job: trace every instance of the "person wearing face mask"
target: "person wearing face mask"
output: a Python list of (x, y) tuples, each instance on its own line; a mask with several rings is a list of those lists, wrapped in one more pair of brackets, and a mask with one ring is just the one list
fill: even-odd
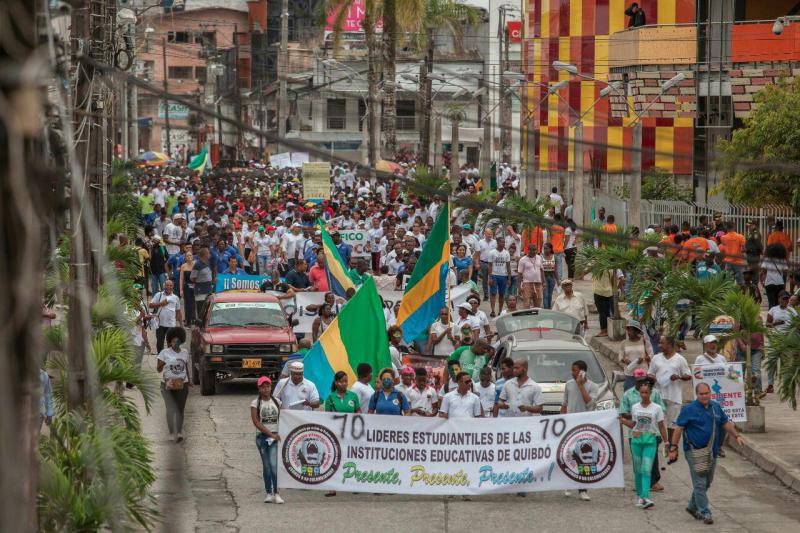
[(373, 414), (410, 416), (410, 405), (406, 396), (394, 387), (396, 374), (394, 370), (390, 368), (385, 368), (380, 371), (379, 376), (380, 389), (376, 391), (370, 399), (368, 413)]
[(192, 386), (189, 377), (188, 352), (180, 346), (186, 341), (186, 334), (184, 329), (177, 327), (172, 327), (167, 331), (166, 336), (167, 347), (160, 352), (157, 357), (157, 371), (162, 374), (160, 389), (166, 407), (167, 423), (171, 441), (183, 442), (182, 430), (185, 406), (188, 394), (188, 387)]

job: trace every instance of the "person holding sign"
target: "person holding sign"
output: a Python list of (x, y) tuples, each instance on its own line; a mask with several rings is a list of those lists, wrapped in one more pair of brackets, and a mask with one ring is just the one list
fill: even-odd
[(528, 361), (522, 358), (514, 360), (513, 371), (515, 379), (508, 380), (504, 385), (499, 398), (499, 409), (507, 411), (505, 416), (512, 417), (531, 416), (542, 413), (544, 401), (541, 386), (528, 377)]
[(394, 370), (390, 368), (383, 368), (379, 374), (379, 380), (381, 388), (374, 393), (369, 402), (369, 407), (368, 414), (396, 415), (409, 416), (410, 412), (410, 405), (405, 395), (394, 387), (396, 374)]
[(278, 493), (277, 480), (277, 458), (280, 439), (278, 432), (278, 426), (281, 404), (279, 400), (272, 396), (272, 383), (270, 377), (263, 376), (258, 379), (257, 386), (260, 395), (251, 402), (251, 421), (258, 431), (256, 435), (256, 442), (262, 461), (264, 485), (266, 494), (264, 502), (280, 504), (285, 503)]
[(314, 383), (309, 380), (304, 378), (304, 364), (298, 360), (289, 365), (290, 377), (281, 379), (276, 387), (276, 392), (275, 396), (281, 401), (283, 408), (293, 410), (312, 410), (317, 408), (320, 404), (319, 393)]
[(718, 338), (714, 335), (705, 335), (703, 339), (703, 344), (705, 352), (697, 357), (694, 364), (702, 365), (707, 364), (720, 364), (729, 362), (724, 355), (717, 353), (718, 345)]
[(664, 412), (659, 404), (651, 401), (651, 384), (646, 382), (641, 384), (638, 389), (641, 400), (632, 407), (630, 419), (620, 418), (621, 423), (632, 430), (631, 447), (636, 490), (638, 498), (636, 506), (646, 509), (653, 507), (655, 503), (649, 499), (650, 487), (650, 477), (654, 459), (657, 453), (657, 435), (661, 435), (662, 440), (666, 443), (667, 433), (664, 422)]

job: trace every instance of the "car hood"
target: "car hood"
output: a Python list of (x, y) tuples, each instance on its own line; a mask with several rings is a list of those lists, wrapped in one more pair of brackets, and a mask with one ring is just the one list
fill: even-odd
[(247, 344), (290, 343), (295, 342), (295, 338), (292, 332), (286, 328), (272, 328), (254, 327), (242, 328), (227, 327), (223, 328), (209, 328), (204, 333), (204, 339), (207, 344)]

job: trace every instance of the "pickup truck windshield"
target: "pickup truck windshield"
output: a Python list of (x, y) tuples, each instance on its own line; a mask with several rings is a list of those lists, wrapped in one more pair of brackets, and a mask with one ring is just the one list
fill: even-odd
[(224, 303), (216, 303), (212, 308), (208, 323), (208, 327), (221, 326), (243, 327), (247, 326), (282, 327), (286, 326), (285, 316), (279, 303), (273, 302), (226, 302)]

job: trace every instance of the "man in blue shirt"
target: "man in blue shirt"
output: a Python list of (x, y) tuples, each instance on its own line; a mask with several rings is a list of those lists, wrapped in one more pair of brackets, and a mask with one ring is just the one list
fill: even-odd
[(243, 269), (239, 267), (238, 262), (236, 256), (232, 255), (228, 257), (228, 262), (227, 266), (225, 270), (221, 272), (223, 274), (244, 275), (247, 273)]
[(332, 239), (344, 263), (345, 267), (349, 267), (352, 254), (352, 247), (346, 243), (342, 242), (340, 233), (337, 230), (331, 233)]
[[(711, 388), (705, 383), (699, 383), (695, 388), (696, 400), (683, 407), (676, 421), (676, 427), (672, 434), (669, 450), (669, 460), (674, 463), (678, 456), (678, 443), (682, 433), (685, 433), (683, 447), (689, 468), (693, 486), (693, 491), (686, 509), (688, 513), (707, 524), (713, 524), (713, 520), (709, 507), (707, 492), (712, 482), (716, 463), (716, 457), (719, 456), (721, 440), (721, 428), (728, 432), (737, 442), (740, 447), (744, 445), (742, 438), (719, 404), (711, 399)], [(711, 463), (707, 472), (697, 473), (690, 448), (697, 449), (706, 447), (712, 441)]]
[(721, 269), (715, 264), (715, 253), (712, 251), (707, 251), (703, 262), (698, 262), (696, 269), (696, 275), (698, 279), (706, 279), (711, 277), (720, 273)]
[(182, 246), (181, 249), (177, 254), (170, 256), (167, 262), (171, 273), (175, 288), (175, 292), (178, 296), (182, 296), (181, 293), (182, 287), (180, 287), (180, 269), (185, 261), (185, 251)]

